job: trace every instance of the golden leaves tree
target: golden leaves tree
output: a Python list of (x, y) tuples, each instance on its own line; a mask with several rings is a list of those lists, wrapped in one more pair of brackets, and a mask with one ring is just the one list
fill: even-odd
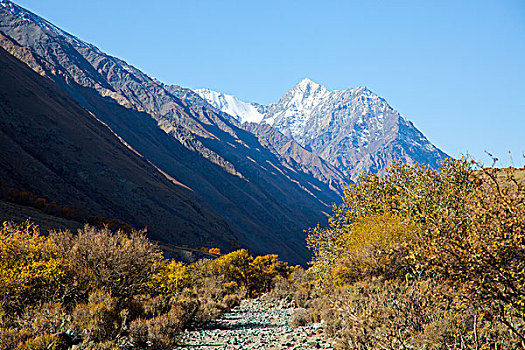
[[(366, 281), (398, 281), (393, 283), (402, 287), (392, 290), (412, 290), (415, 285), (425, 283), (428, 296), (441, 296), (443, 303), (435, 305), (435, 315), (444, 314), (447, 308), (454, 307), (457, 322), (467, 322), (462, 326), (453, 326), (442, 342), (453, 341), (459, 335), (464, 343), (478, 344), (525, 344), (525, 304), (524, 187), (509, 170), (506, 176), (494, 169), (475, 170), (471, 161), (462, 159), (445, 161), (438, 172), (421, 165), (392, 164), (385, 176), (367, 175), (345, 190), (344, 203), (335, 209), (327, 229), (316, 227), (309, 231), (308, 243), (314, 254), (313, 268), (317, 275), (319, 284), (324, 287), (358, 285), (367, 287)], [(423, 320), (418, 329), (432, 326), (438, 329), (432, 315), (425, 311)], [(496, 330), (496, 323), (505, 325), (508, 332)], [(385, 291), (377, 289), (365, 295), (380, 295)], [(482, 322), (485, 326), (484, 333), (480, 334)], [(402, 292), (396, 302), (406, 297)], [(391, 298), (386, 293), (382, 298)]]

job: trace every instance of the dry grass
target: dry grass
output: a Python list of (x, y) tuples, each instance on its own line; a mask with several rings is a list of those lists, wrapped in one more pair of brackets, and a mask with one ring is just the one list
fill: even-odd
[(241, 298), (263, 292), (272, 287), (274, 276), (288, 276), (288, 268), (274, 256), (253, 257), (244, 250), (225, 255), (216, 260), (204, 259), (190, 265), (163, 259), (157, 246), (139, 232), (125, 233), (85, 227), (76, 234), (56, 232), (44, 237), (33, 224), (16, 225), (5, 223), (0, 230), (0, 349), (66, 349), (77, 342), (80, 348), (99, 349), (135, 348), (140, 349), (167, 349), (175, 346), (183, 329), (193, 323), (203, 323), (215, 318), (240, 303)]

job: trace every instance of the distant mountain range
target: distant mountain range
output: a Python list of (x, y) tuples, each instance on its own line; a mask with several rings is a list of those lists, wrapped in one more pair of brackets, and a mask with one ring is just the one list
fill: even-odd
[(381, 172), (389, 159), (423, 162), (435, 167), (445, 155), (429, 143), (421, 133), (380, 98), (363, 88), (332, 92), (306, 79), (283, 96), (279, 102), (266, 106), (241, 102), (233, 96), (163, 84), (120, 59), (110, 56), (8, 0), (0, 0), (0, 73), (2, 77), (0, 88), (0, 178), (4, 187), (15, 187), (58, 200), (65, 205), (77, 205), (93, 215), (104, 215), (127, 222), (138, 227), (147, 227), (151, 238), (180, 245), (218, 247), (227, 250), (240, 246), (250, 248), (255, 254), (276, 253), (289, 262), (304, 264), (309, 258), (302, 231), (317, 224), (325, 225), (333, 203), (340, 203), (343, 190), (361, 170)]
[(382, 173), (390, 161), (398, 159), (411, 163), (417, 162), (426, 164), (434, 168), (439, 168), (441, 162), (447, 155), (429, 142), (423, 134), (409, 121), (392, 108), (385, 100), (364, 87), (339, 91), (330, 91), (323, 86), (308, 79), (304, 79), (283, 95), (278, 102), (268, 105), (243, 102), (233, 96), (206, 89), (194, 90), (212, 105), (224, 112), (232, 115), (240, 122), (253, 122), (272, 126), (288, 137), (298, 142), (301, 146), (325, 159), (354, 182), (362, 172)]

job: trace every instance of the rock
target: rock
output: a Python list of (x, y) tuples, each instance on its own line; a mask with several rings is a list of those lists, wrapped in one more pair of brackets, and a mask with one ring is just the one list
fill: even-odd
[(318, 323), (314, 323), (312, 326), (312, 328), (316, 329), (316, 330), (324, 326), (326, 322), (323, 319), (322, 321)]
[(253, 350), (276, 349), (291, 349), (302, 350), (317, 349), (321, 347), (328, 349), (332, 348), (331, 344), (324, 342), (321, 337), (323, 323), (293, 328), (289, 327), (293, 310), (289, 308), (281, 308), (282, 302), (272, 302), (255, 299), (256, 300), (243, 300), (240, 305), (218, 319), (200, 327), (184, 331), (180, 349), (193, 349), (197, 350), (216, 349), (234, 349)]

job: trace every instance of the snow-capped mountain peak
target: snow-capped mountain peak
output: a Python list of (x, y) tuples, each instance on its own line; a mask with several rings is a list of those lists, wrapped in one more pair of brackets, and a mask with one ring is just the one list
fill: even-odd
[(264, 115), (260, 113), (254, 104), (241, 101), (236, 97), (231, 95), (225, 94), (208, 89), (197, 89), (193, 91), (204, 99), (210, 104), (216, 108), (232, 116), (240, 122), (242, 123), (247, 122), (253, 122), (258, 123), (263, 119)]
[(305, 90), (309, 88), (312, 89), (312, 88), (315, 89), (319, 87), (321, 87), (323, 86), (319, 84), (314, 82), (308, 78), (305, 78), (298, 83), (297, 83), (295, 87)]
[(322, 85), (316, 83), (307, 78), (305, 78), (284, 94), (278, 102), (268, 106), (264, 118), (262, 122), (266, 124), (274, 126), (279, 129), (286, 129), (286, 134), (292, 138), (303, 129), (312, 111), (329, 96), (331, 92)]
[(429, 142), (409, 121), (396, 111), (382, 98), (364, 86), (343, 90), (331, 91), (307, 78), (302, 80), (283, 95), (278, 102), (264, 106), (240, 101), (234, 97), (214, 92), (195, 91), (217, 108), (242, 120), (248, 119), (237, 106), (244, 106), (257, 111), (256, 117), (251, 120), (272, 126), (296, 141), (307, 149), (313, 151), (347, 174), (352, 180), (356, 180), (360, 171), (382, 172), (392, 159), (402, 159), (409, 162), (425, 163), (435, 168), (439, 167), (441, 161), (446, 155)]
[(330, 94), (330, 91), (323, 86), (314, 82), (307, 78), (305, 78), (297, 84), (291, 89), (281, 98), (280, 103), (283, 103), (291, 107), (292, 105), (301, 110), (306, 109), (310, 109), (316, 105), (324, 98)]

